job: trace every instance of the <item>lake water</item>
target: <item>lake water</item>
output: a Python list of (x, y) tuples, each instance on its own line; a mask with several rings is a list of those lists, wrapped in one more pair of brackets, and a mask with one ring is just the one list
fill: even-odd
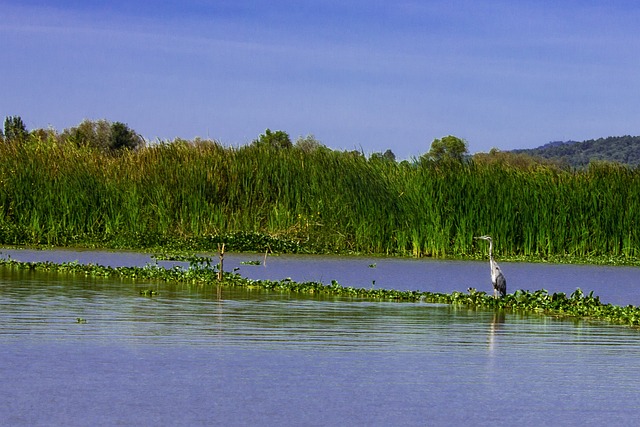
[[(296, 282), (315, 281), (329, 284), (334, 279), (344, 286), (371, 288), (439, 292), (466, 291), (471, 287), (492, 294), (488, 261), (459, 261), (401, 258), (338, 256), (285, 255), (263, 257), (264, 254), (239, 254), (227, 253), (224, 260), (225, 271), (235, 270), (246, 277), (253, 279), (281, 280), (289, 277)], [(499, 263), (507, 279), (508, 291), (545, 289), (550, 292), (563, 292), (569, 295), (579, 287), (586, 293), (592, 291), (605, 303), (620, 305), (640, 305), (640, 268), (636, 267), (575, 265), (534, 263)], [(26, 261), (79, 262), (83, 264), (91, 263), (112, 266), (141, 266), (156, 263), (152, 255), (132, 252), (57, 250), (46, 251), (18, 249), (12, 250), (0, 250), (0, 257)], [(157, 261), (161, 265), (169, 268), (175, 265), (187, 266), (187, 263)], [(246, 262), (259, 262), (261, 265), (251, 265)], [(218, 263), (217, 255), (213, 255), (213, 262)]]
[[(214, 287), (99, 279), (0, 269), (0, 425), (475, 425), (636, 425), (640, 412), (640, 331), (631, 328), (597, 323), (471, 310), (433, 304), (372, 302), (261, 291), (223, 288), (220, 300)], [(416, 260), (314, 257), (267, 257), (266, 266), (248, 266), (240, 262), (263, 258), (246, 254), (225, 256), (225, 267), (259, 278), (338, 281), (344, 285), (446, 292), (473, 287), (490, 290), (486, 263)], [(625, 305), (638, 303), (637, 268), (502, 264), (511, 292), (516, 288), (571, 292), (577, 287), (594, 291), (604, 301)], [(1, 251), (16, 259), (90, 262), (108, 265), (143, 265), (149, 261), (148, 254), (60, 251)], [(144, 298), (138, 291), (156, 286), (160, 295)]]

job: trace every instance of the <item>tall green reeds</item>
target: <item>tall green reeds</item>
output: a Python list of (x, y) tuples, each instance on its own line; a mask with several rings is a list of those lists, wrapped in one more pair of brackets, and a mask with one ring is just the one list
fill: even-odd
[(246, 232), (293, 240), (312, 250), (387, 253), (418, 256), (466, 255), (477, 251), (473, 235), (492, 234), (498, 255), (609, 255), (639, 257), (640, 237), (637, 218), (640, 214), (640, 170), (609, 164), (595, 164), (583, 171), (566, 171), (548, 166), (520, 167), (471, 161), (467, 163), (393, 162), (381, 158), (320, 148), (307, 152), (298, 148), (280, 149), (254, 145), (229, 149), (212, 142), (177, 141), (152, 145), (137, 151), (115, 155), (49, 140), (0, 145), (0, 244), (46, 244), (57, 245), (92, 244), (140, 247), (164, 241), (208, 238)]

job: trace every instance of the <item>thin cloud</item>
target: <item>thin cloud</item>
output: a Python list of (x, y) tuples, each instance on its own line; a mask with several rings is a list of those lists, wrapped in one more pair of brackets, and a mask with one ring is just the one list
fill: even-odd
[(565, 137), (578, 140), (588, 128), (588, 138), (631, 133), (639, 110), (636, 100), (640, 90), (635, 74), (640, 62), (639, 9), (631, 2), (550, 2), (462, 1), (340, 2), (336, 0), (259, 2), (228, 1), (110, 2), (48, 2), (4, 2), (0, 47), (14, 61), (0, 66), (7, 87), (0, 101), (0, 113), (23, 115), (28, 125), (64, 127), (77, 124), (87, 116), (125, 121), (145, 135), (189, 138), (209, 129), (212, 137), (238, 143), (250, 140), (267, 127), (280, 128), (294, 135), (311, 133), (330, 146), (347, 147), (362, 145), (366, 152), (390, 148), (401, 157), (423, 153), (426, 141), (451, 133), (468, 139), (472, 151), (485, 151), (494, 146), (504, 149), (534, 146)]

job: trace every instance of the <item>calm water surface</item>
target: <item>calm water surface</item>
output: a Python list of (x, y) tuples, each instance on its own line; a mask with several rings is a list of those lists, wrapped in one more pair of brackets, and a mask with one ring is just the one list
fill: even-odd
[[(345, 286), (439, 292), (466, 291), (471, 287), (492, 293), (488, 262), (371, 257), (287, 255), (269, 256), (265, 259), (263, 254), (226, 254), (224, 262), (225, 270), (230, 271), (235, 269), (244, 276), (254, 279), (280, 280), (290, 278), (297, 282), (312, 281), (328, 283), (334, 280)], [(532, 263), (506, 263), (499, 263), (507, 279), (508, 293), (518, 289), (529, 290), (545, 289), (550, 292), (565, 292), (568, 296), (579, 287), (586, 293), (593, 291), (603, 302), (619, 305), (640, 305), (640, 268)], [(157, 262), (148, 254), (125, 252), (60, 250), (45, 251), (21, 250), (0, 250), (0, 257), (26, 261), (80, 262), (116, 266), (141, 266)], [(162, 265), (168, 267), (182, 263), (158, 261)], [(249, 262), (259, 261), (261, 265), (248, 265)]]
[[(219, 300), (216, 288), (84, 278), (0, 269), (0, 425), (551, 425), (635, 425), (640, 414), (640, 333), (634, 329), (604, 324), (478, 311), (419, 303), (380, 303), (223, 288)], [(266, 267), (239, 264), (251, 254), (225, 258), (225, 265), (246, 275), (279, 274), (299, 280), (336, 280), (345, 285), (386, 287), (441, 291), (487, 286), (488, 267), (483, 263), (454, 263), (399, 260), (394, 272), (390, 260), (349, 259), (360, 283), (351, 282), (343, 259), (268, 257)], [(577, 287), (596, 290), (603, 300), (628, 299), (632, 304), (638, 290), (632, 278), (637, 269), (588, 267), (565, 270), (564, 266), (503, 264), (509, 283), (524, 283), (523, 288), (571, 292)], [(118, 265), (148, 263), (147, 255), (60, 251), (11, 254), (15, 257), (72, 257), (54, 260)], [(139, 290), (157, 286), (159, 296), (141, 297)], [(307, 270), (299, 266), (302, 261), (315, 265)], [(585, 286), (575, 280), (589, 280)], [(88, 323), (76, 323), (79, 316)]]

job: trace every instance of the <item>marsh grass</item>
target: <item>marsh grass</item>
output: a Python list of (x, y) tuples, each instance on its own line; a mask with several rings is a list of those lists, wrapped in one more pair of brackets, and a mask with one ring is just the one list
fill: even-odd
[(298, 149), (276, 149), (253, 145), (229, 149), (208, 141), (162, 143), (116, 156), (51, 140), (0, 145), (0, 244), (81, 245), (136, 248), (160, 246), (179, 249), (215, 250), (219, 243), (226, 243), (228, 251), (249, 250), (280, 252), (349, 252), (441, 257), (482, 255), (472, 236), (486, 233), (494, 236), (497, 257), (610, 257), (638, 259), (640, 243), (640, 170), (609, 164), (595, 164), (583, 171), (567, 171), (547, 166), (521, 168), (498, 164), (464, 163), (395, 162), (321, 148), (308, 152)]

